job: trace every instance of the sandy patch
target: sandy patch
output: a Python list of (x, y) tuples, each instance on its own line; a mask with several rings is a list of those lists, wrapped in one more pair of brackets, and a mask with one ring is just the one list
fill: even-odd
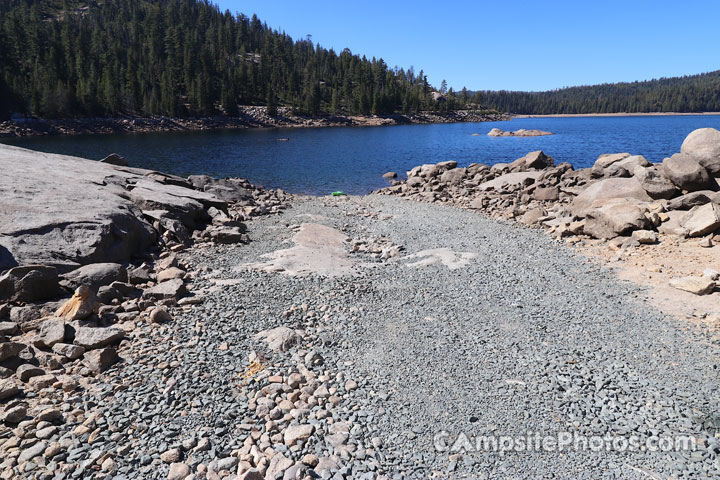
[(440, 264), (445, 266), (452, 271), (467, 266), (471, 261), (479, 256), (477, 253), (467, 252), (455, 252), (447, 248), (438, 248), (423, 251), (404, 257), (399, 260), (409, 260), (420, 259), (414, 262), (405, 264), (407, 267), (416, 268), (421, 268), (436, 264)]

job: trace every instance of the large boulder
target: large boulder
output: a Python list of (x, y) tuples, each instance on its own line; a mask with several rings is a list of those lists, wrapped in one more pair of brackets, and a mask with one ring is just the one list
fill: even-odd
[(590, 208), (586, 210), (585, 219), (584, 233), (599, 239), (608, 239), (630, 233), (635, 230), (650, 229), (651, 223), (645, 215), (645, 210), (639, 206), (640, 202), (631, 198), (609, 198), (594, 202)]
[(67, 156), (43, 153), (0, 144), (0, 169), (3, 173), (3, 198), (0, 204), (0, 270), (20, 265), (47, 265), (56, 267), (61, 272), (68, 271), (88, 263), (125, 261), (149, 247), (156, 239), (152, 226), (144, 220), (141, 211), (128, 199), (126, 186), (132, 181), (143, 178), (146, 171)]
[(58, 273), (56, 268), (51, 266), (37, 265), (30, 265), (12, 268), (0, 277), (0, 302), (33, 302), (47, 300), (56, 297), (59, 293)]
[(720, 177), (720, 131), (713, 128), (702, 128), (693, 131), (685, 139), (681, 147), (681, 152), (695, 158), (713, 177)]
[(634, 178), (607, 178), (599, 181), (593, 184), (578, 195), (574, 200), (572, 204), (572, 209), (575, 214), (580, 216), (584, 216), (584, 211), (593, 205), (593, 203), (599, 200), (606, 200), (620, 198), (626, 198), (649, 202), (652, 198), (648, 194), (639, 182)]
[(592, 170), (593, 175), (597, 176), (601, 176), (604, 174), (604, 170), (611, 165), (622, 160), (631, 156), (631, 153), (624, 152), (626, 153), (621, 153), (601, 154), (593, 165)]
[(666, 177), (661, 169), (657, 166), (653, 166), (645, 168), (641, 166), (636, 166), (633, 171), (634, 177), (651, 198), (656, 199), (671, 199), (679, 193), (678, 188)]
[(116, 281), (123, 282), (127, 282), (128, 278), (127, 271), (124, 266), (116, 263), (97, 263), (84, 266), (62, 275), (63, 279), (63, 284), (74, 290), (81, 285), (88, 285), (92, 290), (97, 291), (99, 287), (109, 285)]
[(713, 203), (706, 204), (693, 207), (682, 219), (680, 223), (681, 227), (685, 229), (687, 237), (694, 237), (703, 236), (716, 231), (720, 228), (720, 205)]
[(686, 191), (693, 191), (702, 190), (710, 188), (713, 182), (707, 171), (695, 158), (683, 153), (679, 153), (665, 159), (662, 165), (663, 171), (668, 178), (679, 188)]

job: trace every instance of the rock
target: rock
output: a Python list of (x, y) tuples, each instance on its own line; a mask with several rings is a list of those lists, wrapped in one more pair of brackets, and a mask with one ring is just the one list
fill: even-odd
[(688, 191), (694, 191), (707, 189), (711, 187), (712, 181), (707, 171), (694, 158), (686, 154), (680, 153), (664, 160), (662, 164), (663, 171), (668, 178), (680, 189)]
[(14, 322), (0, 322), (0, 336), (5, 335), (13, 335), (19, 331), (19, 325)]
[(109, 286), (102, 286), (98, 289), (96, 297), (99, 303), (107, 305), (111, 304), (115, 300), (120, 301), (123, 299), (123, 295), (119, 291), (113, 287)]
[(605, 169), (611, 165), (622, 160), (627, 158), (631, 156), (631, 154), (626, 152), (622, 153), (601, 154), (598, 158), (594, 164), (592, 168), (592, 173), (595, 175), (602, 175)]
[(466, 175), (466, 168), (454, 168), (448, 170), (444, 172), (440, 175), (440, 182), (452, 185), (457, 185), (461, 184), (464, 179)]
[(666, 205), (667, 210), (688, 210), (695, 206), (702, 205), (712, 202), (720, 204), (720, 192), (715, 192), (708, 190), (700, 190), (702, 191), (691, 192), (668, 201)]
[(708, 204), (693, 207), (680, 221), (680, 226), (686, 230), (688, 237), (697, 237), (706, 235), (720, 229), (720, 205), (713, 203), (706, 203)]
[(175, 463), (179, 462), (182, 458), (182, 451), (178, 448), (173, 448), (166, 451), (159, 456), (161, 460), (166, 463)]
[(244, 243), (248, 241), (248, 237), (240, 227), (224, 227), (212, 226), (205, 229), (209, 237), (214, 243), (225, 244)]
[(705, 295), (711, 293), (715, 287), (715, 282), (708, 277), (684, 277), (682, 278), (675, 278), (670, 280), (670, 286), (674, 287), (674, 288), (692, 293), (696, 295)]
[(147, 289), (143, 291), (142, 298), (149, 300), (156, 300), (154, 301), (173, 299), (177, 300), (185, 296), (187, 292), (184, 282), (180, 279), (173, 279), (161, 283), (153, 287)]
[(6, 360), (19, 354), (25, 348), (24, 344), (17, 342), (0, 342), (0, 362)]
[(97, 373), (100, 373), (106, 370), (119, 361), (119, 358), (115, 349), (113, 348), (104, 348), (97, 350), (92, 350), (85, 353), (83, 359), (84, 364), (91, 370)]
[(5, 400), (19, 394), (20, 390), (14, 380), (10, 379), (0, 380), (0, 401)]
[(397, 176), (399, 175), (395, 172), (389, 171), (391, 172), (385, 172), (387, 173), (383, 174), (383, 178), (392, 179), (399, 177)]
[(18, 463), (23, 464), (21, 463), (27, 462), (40, 455), (45, 451), (48, 445), (46, 442), (41, 441), (21, 451), (20, 455), (17, 459)]
[(21, 265), (49, 265), (63, 272), (90, 263), (127, 261), (135, 254), (143, 251), (155, 242), (156, 236), (152, 226), (143, 219), (140, 209), (129, 200), (126, 188), (132, 180), (143, 179), (146, 171), (116, 166), (96, 161), (33, 151), (0, 144), (0, 168), (3, 172), (4, 184), (3, 206), (0, 210), (0, 270)]
[(30, 364), (24, 364), (19, 366), (16, 370), (16, 375), (21, 381), (26, 382), (33, 377), (45, 375), (45, 371), (40, 368)]
[(253, 468), (248, 470), (239, 476), (238, 480), (263, 480), (266, 478), (256, 469)]
[(88, 350), (99, 348), (118, 342), (125, 336), (124, 330), (106, 327), (80, 327), (75, 330), (75, 334), (73, 343), (82, 347)]
[(129, 165), (125, 158), (115, 153), (112, 153), (100, 161), (100, 162), (109, 164), (117, 166), (128, 167)]
[(486, 135), (493, 137), (507, 137), (512, 136), (527, 137), (540, 136), (553, 135), (553, 133), (551, 132), (532, 129), (519, 129), (515, 131), (504, 131), (498, 128), (494, 128)]
[(544, 201), (557, 201), (559, 198), (559, 189), (556, 187), (540, 187), (533, 190), (532, 196), (535, 200)]
[(149, 268), (145, 265), (141, 265), (128, 271), (128, 282), (134, 285), (146, 283), (150, 282), (152, 279)]
[(191, 470), (189, 466), (183, 463), (179, 463), (175, 462), (176, 463), (171, 463), (168, 475), (168, 480), (182, 480), (190, 474)]
[(712, 269), (708, 268), (703, 271), (703, 277), (705, 277), (709, 278), (714, 281), (718, 281), (720, 278), (720, 272), (717, 272), (719, 271)]
[(494, 179), (483, 183), (478, 186), (478, 189), (482, 191), (493, 190), (499, 190), (504, 187), (513, 186), (519, 188), (533, 184), (538, 177), (543, 174), (541, 171), (533, 171), (529, 172), (518, 172), (508, 173), (495, 178)]
[(159, 184), (150, 180), (143, 179), (137, 181), (134, 188), (129, 192), (129, 199), (144, 211), (159, 211), (168, 212), (162, 216), (180, 221), (185, 226), (193, 229), (211, 220), (206, 211), (207, 207), (213, 206), (221, 210), (227, 210), (227, 203), (210, 193), (181, 187), (176, 185)]
[(271, 459), (266, 472), (266, 479), (268, 478), (272, 479), (275, 478), (293, 465), (294, 463), (292, 460), (284, 456), (282, 453), (278, 452)]
[(623, 159), (613, 163), (612, 165), (617, 166), (623, 168), (629, 172), (634, 172), (638, 168), (643, 168), (650, 167), (651, 163), (642, 155), (632, 155)]
[(652, 199), (671, 199), (679, 193), (678, 189), (665, 175), (660, 167), (656, 166), (646, 168), (637, 167), (633, 170), (635, 179), (639, 182), (642, 187)]
[(61, 318), (68, 320), (80, 320), (85, 319), (97, 311), (97, 304), (95, 295), (89, 287), (83, 285), (76, 289), (73, 297), (64, 304), (56, 311), (55, 316)]
[(518, 159), (509, 164), (510, 171), (519, 172), (526, 171), (530, 169), (542, 169), (549, 168), (554, 166), (554, 159), (546, 155), (541, 151), (533, 151)]
[(632, 232), (632, 239), (636, 240), (641, 244), (652, 244), (657, 242), (657, 233), (653, 231), (649, 230), (637, 230)]
[(51, 374), (45, 374), (41, 375), (33, 376), (28, 379), (28, 383), (32, 388), (36, 390), (40, 390), (51, 386), (58, 380), (55, 376)]
[(259, 340), (264, 340), (265, 342), (271, 350), (279, 352), (285, 352), (300, 341), (300, 336), (293, 330), (287, 327), (282, 326), (267, 330), (261, 331), (254, 336), (254, 339)]
[(641, 201), (650, 201), (652, 200), (642, 187), (638, 181), (633, 178), (610, 178), (596, 182), (579, 194), (574, 200), (571, 207), (572, 211), (577, 215), (584, 216), (585, 210), (591, 207), (597, 200), (606, 201), (612, 199), (635, 199)]
[(60, 343), (56, 343), (52, 348), (52, 351), (57, 354), (61, 355), (73, 360), (80, 358), (86, 351), (84, 347), (76, 345)]
[[(54, 298), (60, 293), (59, 286), (57, 269), (51, 266), (37, 265), (29, 265), (12, 268), (0, 276), (0, 302), (33, 302), (46, 300)], [(2, 244), (0, 241), (0, 257), (2, 254)], [(0, 269), (3, 268), (1, 257), (0, 259)]]
[(302, 441), (306, 440), (311, 436), (314, 431), (314, 425), (305, 424), (303, 425), (292, 425), (287, 427), (284, 433), (283, 437), (285, 445), (289, 447), (295, 445), (298, 441)]
[(96, 291), (102, 286), (107, 286), (116, 281), (127, 282), (128, 280), (127, 270), (122, 265), (115, 263), (94, 263), (76, 269), (62, 275), (64, 285), (71, 289), (75, 289), (82, 285), (87, 285), (91, 290)]
[(38, 414), (36, 416), (36, 420), (39, 422), (53, 422), (58, 421), (63, 419), (62, 413), (59, 409), (55, 408), (49, 408), (43, 410)]
[(695, 130), (688, 135), (681, 146), (681, 152), (692, 157), (714, 177), (720, 177), (720, 131), (713, 128), (702, 128)]
[(171, 267), (164, 270), (157, 274), (157, 282), (161, 283), (168, 280), (177, 279), (183, 279), (186, 273), (185, 271), (176, 267)]
[(22, 421), (26, 418), (27, 414), (27, 408), (25, 404), (20, 404), (5, 411), (2, 417), (2, 421), (7, 424), (16, 424)]
[(151, 312), (149, 318), (151, 322), (156, 323), (164, 323), (172, 321), (172, 317), (165, 307), (155, 307)]
[(600, 239), (609, 239), (621, 235), (626, 234), (634, 230), (645, 229), (651, 226), (642, 209), (638, 206), (637, 201), (627, 198), (611, 198), (604, 200), (599, 200), (593, 203), (591, 208), (585, 210), (586, 217), (584, 229), (584, 233)]
[(52, 348), (54, 345), (63, 341), (65, 336), (65, 320), (61, 318), (57, 318), (53, 317), (46, 320), (41, 324), (39, 332), (33, 341), (34, 345), (41, 348)]

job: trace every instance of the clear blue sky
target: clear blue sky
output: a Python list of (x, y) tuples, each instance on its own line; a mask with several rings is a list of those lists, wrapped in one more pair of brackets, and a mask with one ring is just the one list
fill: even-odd
[(391, 66), (415, 67), (416, 72), (423, 68), (431, 83), (437, 87), (444, 78), (456, 91), (466, 85), (469, 89), (545, 90), (569, 86), (635, 80), (700, 73), (720, 69), (720, 0), (695, 0), (501, 1), (415, 1), (374, 0), (354, 1), (334, 0), (213, 0), (222, 9), (251, 15), (255, 13), (270, 26), (287, 33), (297, 40), (311, 34), (314, 42), (339, 51), (348, 46), (356, 54), (382, 58)]

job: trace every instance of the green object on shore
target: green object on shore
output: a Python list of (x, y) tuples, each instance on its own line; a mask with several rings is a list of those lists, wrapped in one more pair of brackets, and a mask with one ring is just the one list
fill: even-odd
[(335, 191), (330, 194), (333, 196), (345, 196), (346, 194), (342, 191)]

